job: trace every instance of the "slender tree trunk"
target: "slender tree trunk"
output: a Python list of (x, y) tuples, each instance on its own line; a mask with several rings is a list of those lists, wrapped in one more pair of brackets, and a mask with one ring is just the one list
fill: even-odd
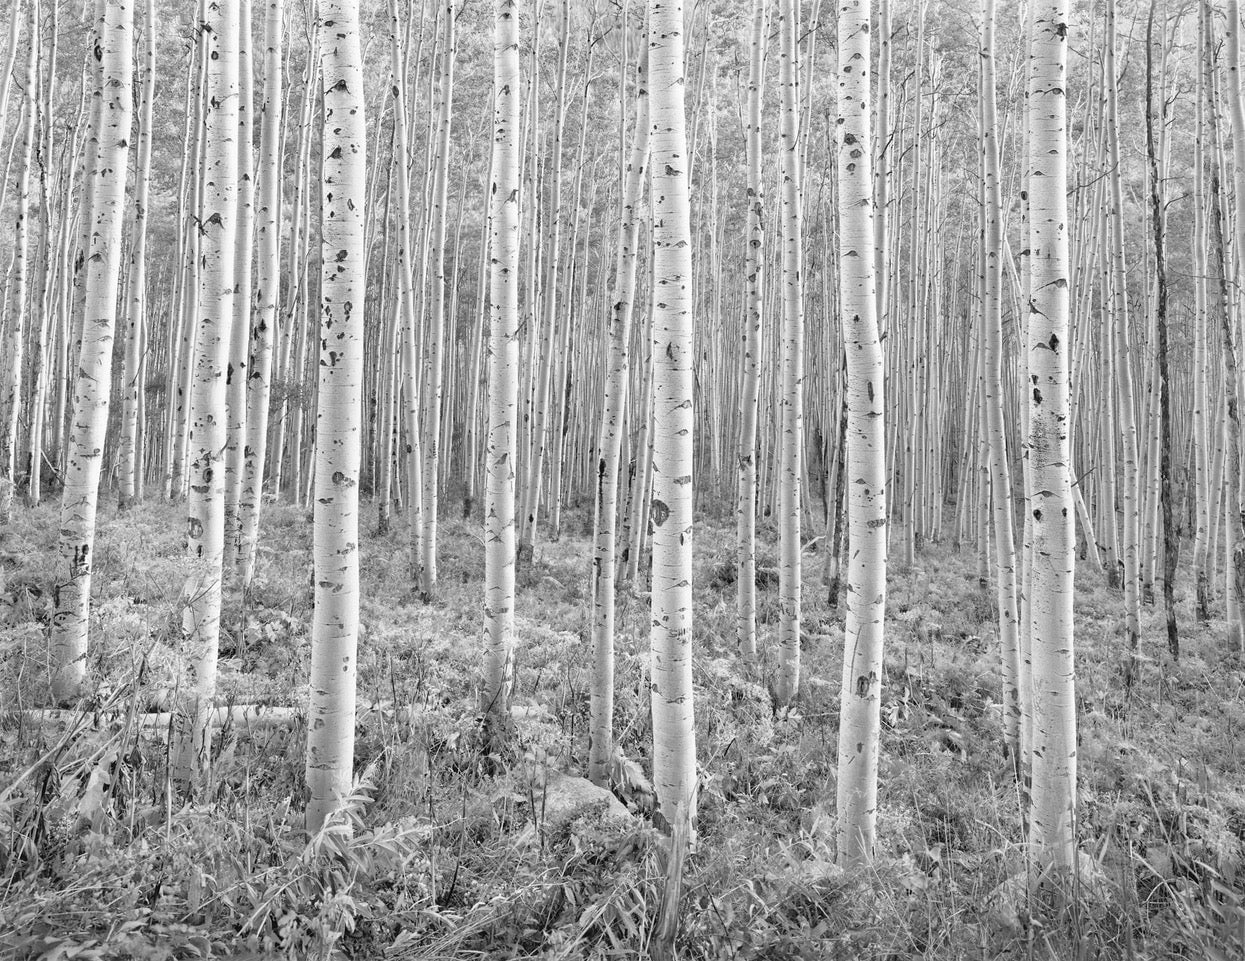
[[(1238, 0), (1228, 0), (1226, 33), (1227, 89), (1224, 100), (1228, 107), (1232, 136), (1234, 196), (1235, 251), (1237, 260), (1237, 275), (1236, 305), (1239, 318), (1245, 309), (1245, 295), (1240, 289), (1245, 273), (1245, 95), (1241, 83), (1242, 55), (1240, 37), (1242, 26)], [(1245, 548), (1245, 540), (1238, 536), (1233, 545), (1231, 579), (1238, 597), (1242, 588), (1240, 552)], [(1245, 652), (1245, 632), (1239, 622), (1235, 628), (1240, 649)], [(1231, 505), (1234, 521), (1240, 515), (1240, 503), (1236, 502)], [(1238, 599), (1238, 618), (1245, 617), (1245, 610)], [(1238, 415), (1240, 401), (1239, 380), (1233, 379), (1237, 387)], [(1242, 330), (1242, 325), (1238, 319), (1236, 330)], [(1234, 469), (1240, 464), (1239, 459), (1233, 463)]]
[(1031, 830), (1040, 859), (1064, 869), (1073, 866), (1075, 853), (1076, 735), (1073, 660), (1073, 621), (1074, 515), (1069, 437), (1069, 384), (1070, 328), (1067, 217), (1067, 138), (1066, 113), (1068, 0), (1038, 0), (1031, 12), (1029, 192), (1031, 285), (1028, 328), (1028, 361), (1031, 387), (1028, 450), (1031, 465), (1032, 565), (1031, 589), (1033, 725)]
[(589, 776), (596, 784), (605, 784), (613, 749), (615, 571), (619, 465), (630, 368), (630, 341), (636, 291), (636, 265), (641, 206), (651, 139), (646, 79), (647, 55), (643, 52), (636, 68), (636, 128), (621, 201), (619, 236), (608, 332), (608, 373), (604, 383), (600, 429), (594, 529), (593, 597), (593, 672), (590, 699)]
[(494, 0), (494, 131), (490, 201), (490, 321), (488, 390), (489, 414), (486, 459), (485, 524), (484, 673), (481, 708), (492, 716), (495, 730), (507, 714), (513, 674), (516, 538), (515, 521), (515, 463), (517, 448), (518, 382), (519, 155), (520, 107), (519, 18), (521, 10), (520, 0)]
[(884, 364), (876, 313), (874, 239), (870, 134), (871, 71), (870, 50), (870, 0), (840, 0), (838, 24), (840, 118), (837, 155), (842, 328), (847, 357), (848, 583), (838, 765), (838, 859), (844, 867), (870, 861), (875, 846), (881, 686), (887, 559)]
[[(1220, 182), (1220, 153), (1218, 107), (1219, 100), (1215, 82), (1213, 20), (1214, 12), (1208, 0), (1203, 1), (1205, 28), (1202, 56), (1209, 136), (1210, 192), (1209, 196), (1211, 250), (1214, 256), (1213, 276), (1216, 282), (1217, 310), (1221, 323), (1225, 405), (1226, 465), (1224, 471), (1224, 519), (1229, 548), (1227, 552), (1228, 622), (1228, 638), (1238, 649), (1245, 641), (1241, 627), (1241, 614), (1245, 609), (1245, 527), (1242, 522), (1240, 473), (1242, 456), (1240, 404), (1242, 387), (1237, 363), (1236, 342), (1232, 295), (1230, 290), (1225, 223), (1225, 205)], [(1241, 110), (1239, 87), (1232, 98), (1238, 101), (1234, 109)]]
[[(189, 238), (182, 267), (184, 293), (180, 328), (181, 348), (174, 445), (175, 451), (170, 494), (173, 501), (180, 501), (186, 493), (189, 464), (190, 421), (193, 414), (191, 395), (197, 358), (196, 353), (198, 317), (196, 311), (200, 281), (204, 212), (203, 193), (206, 182), (206, 114), (209, 109), (207, 35), (203, 30), (196, 30), (197, 63), (188, 78), (189, 84), (197, 71), (198, 84), (193, 90), (194, 114), (192, 122), (193, 136), (186, 147), (194, 157), (191, 165), (192, 183), (189, 188), (191, 221), (188, 225)], [(202, 24), (207, 18), (207, 0), (200, 0), (198, 24)]]
[(21, 12), (22, 0), (15, 0), (10, 10), (7, 49), (3, 64), (3, 72), (0, 76), (0, 133), (4, 132), (12, 86), (11, 80), (17, 56), (21, 31)]
[[(35, 348), (29, 434), (30, 462), (26, 502), (33, 508), (41, 503), (44, 441), (47, 420), (49, 375), (54, 369), (58, 320), (64, 308), (67, 294), (66, 284), (70, 253), (65, 242), (69, 232), (74, 163), (71, 154), (63, 167), (57, 184), (63, 186), (60, 223), (53, 227), (53, 207), (51, 186), (56, 175), (49, 168), (52, 155), (54, 126), (50, 111), (44, 111), (42, 139), (41, 200), (44, 240), (44, 271), (43, 290), (40, 299), (39, 342)], [(59, 6), (54, 4), (50, 11), (50, 50), (44, 59), (46, 66), (42, 82), (44, 102), (51, 104), (56, 83), (59, 19)]]
[(1005, 740), (1014, 764), (1019, 766), (1020, 688), (1022, 681), (1018, 629), (1018, 607), (1012, 488), (1005, 419), (1002, 368), (1004, 357), (1001, 296), (1002, 238), (1002, 196), (999, 179), (999, 155), (994, 48), (995, 0), (983, 0), (982, 83), (982, 144), (985, 199), (984, 264), (982, 328), (985, 351), (983, 395), (989, 456), (990, 487), (993, 509), (998, 621), (1003, 670)]
[(147, 213), (150, 182), (155, 73), (155, 32), (157, 24), (154, 0), (145, 0), (145, 27), (136, 180), (133, 209), (133, 228), (128, 285), (128, 328), (126, 336), (122, 384), (122, 412), (120, 454), (120, 505), (125, 508), (136, 502), (143, 462), (138, 433), (139, 408), (142, 402), (140, 371), (147, 319), (147, 278), (146, 263)]
[(359, 628), (359, 483), (361, 460), (364, 307), (366, 282), (364, 233), (366, 170), (366, 132), (359, 0), (320, 0), (324, 150), (321, 203), (320, 351), (315, 466), (315, 514), (313, 551), (315, 594), (306, 776), (310, 794), (307, 816), (308, 830), (317, 831), (351, 789), (354, 743), (356, 656)]
[(208, 4), (202, 27), (207, 57), (207, 111), (203, 133), (206, 149), (202, 190), (200, 260), (196, 298), (195, 364), (190, 406), (187, 524), (188, 575), (183, 590), (183, 648), (188, 674), (179, 691), (173, 726), (172, 762), (175, 780), (189, 785), (200, 772), (206, 771), (210, 760), (210, 719), (215, 697), (225, 543), (224, 454), (226, 443), (226, 378), (233, 311), (238, 189), (238, 0), (217, 0)]
[(1127, 280), (1125, 257), (1122, 170), (1119, 141), (1118, 100), (1118, 82), (1115, 63), (1116, 21), (1116, 0), (1108, 0), (1104, 66), (1107, 88), (1107, 128), (1110, 192), (1111, 258), (1111, 307), (1114, 318), (1115, 364), (1119, 418), (1118, 431), (1122, 452), (1121, 475), (1117, 481), (1122, 488), (1123, 524), (1123, 570), (1125, 597), (1125, 620), (1129, 651), (1126, 684), (1130, 684), (1136, 675), (1140, 633), (1140, 544), (1141, 522), (1139, 502), (1141, 488), (1131, 349), (1129, 339)]
[(407, 118), (404, 46), (398, 32), (397, 0), (390, 0), (389, 9), (391, 28), (391, 72), (394, 103), (395, 142), (399, 160), (397, 167), (397, 255), (394, 267), (398, 280), (398, 298), (401, 314), (401, 357), (403, 404), (403, 423), (406, 439), (403, 461), (406, 468), (407, 508), (412, 558), (417, 583), (423, 581), (417, 569), (423, 557), (420, 544), (423, 528), (422, 512), (423, 502), (419, 384), (417, 359), (414, 280), (412, 270), (413, 245), (410, 215), (411, 202), (408, 159), (410, 150)]
[(801, 493), (803, 449), (803, 341), (804, 333), (803, 260), (801, 211), (797, 17), (798, 6), (795, 0), (779, 0), (779, 64), (782, 113), (780, 156), (783, 303), (780, 456), (782, 464), (778, 490), (779, 560), (779, 670), (776, 688), (778, 704), (787, 705), (794, 699), (799, 689), (801, 606)]
[[(7, 297), (0, 299), (0, 311), (8, 301), (7, 337), (0, 354), (0, 363), (7, 361), (7, 370), (0, 374), (3, 393), (0, 397), (0, 525), (9, 523), (17, 485), (18, 433), (25, 362), (25, 330), (30, 312), (30, 224), (33, 160), (38, 112), (36, 75), (39, 44), (39, 0), (28, 0), (27, 56), (23, 82), (23, 116), (17, 206), (14, 228), (13, 274), (11, 283), (4, 287)], [(20, 9), (12, 10), (12, 31), (16, 32)], [(0, 112), (0, 134), (3, 134), (4, 114)], [(8, 75), (0, 81), (7, 87)], [(6, 328), (0, 320), (0, 331)]]
[(85, 299), (89, 317), (84, 318), (75, 375), (71, 441), (68, 452), (60, 522), (60, 555), (65, 568), (55, 588), (56, 607), (51, 636), (53, 670), (52, 691), (56, 701), (67, 701), (79, 692), (84, 681), (98, 491), (110, 399), (112, 360), (121, 259), (126, 165), (132, 122), (132, 52), (134, 9), (131, 0), (119, 0), (104, 7), (95, 33), (102, 78), (97, 94), (100, 106), (96, 131), (98, 177), (91, 177), (88, 188), (92, 191), (90, 245), (86, 261)]
[(237, 133), (238, 171), (237, 224), (232, 328), (226, 377), (227, 389), (227, 420), (225, 462), (225, 567), (235, 568), (240, 541), (240, 503), (245, 472), (248, 365), (250, 357), (252, 317), (252, 274), (254, 246), (254, 182), (253, 125), (252, 0), (240, 0), (237, 28), (239, 35), (239, 124)]
[(767, 11), (767, 0), (754, 0), (753, 22), (748, 82), (745, 142), (747, 158), (745, 261), (746, 305), (743, 338), (743, 368), (738, 449), (738, 488), (736, 512), (737, 588), (737, 641), (741, 655), (747, 659), (755, 658), (757, 652), (756, 581), (756, 512), (758, 493), (756, 453), (758, 405), (764, 305), (764, 197), (761, 128)]
[[(1193, 170), (1193, 263), (1194, 311), (1192, 319), (1194, 330), (1193, 452), (1195, 457), (1195, 513), (1193, 563), (1196, 595), (1195, 607), (1197, 620), (1208, 623), (1210, 616), (1212, 550), (1212, 437), (1210, 426), (1215, 417), (1210, 409), (1212, 391), (1209, 335), (1212, 328), (1209, 321), (1207, 276), (1208, 272), (1205, 167), (1206, 96), (1204, 86), (1204, 70), (1196, 71)], [(1198, 3), (1198, 28), (1200, 33), (1204, 16), (1204, 5)]]
[(254, 579), (262, 502), (262, 491), (267, 455), (267, 437), (273, 369), (273, 352), (280, 297), (281, 160), (283, 59), (282, 42), (284, 0), (265, 0), (264, 45), (264, 79), (259, 166), (259, 207), (256, 228), (257, 267), (254, 322), (250, 330), (250, 356), (246, 374), (246, 410), (241, 489), (239, 500), (239, 546), (237, 567), (244, 593), (249, 592)]
[[(534, 389), (531, 453), (527, 466), (527, 477), (523, 490), (523, 504), (519, 527), (519, 558), (522, 563), (528, 563), (534, 556), (544, 471), (548, 444), (548, 427), (553, 369), (556, 363), (555, 353), (562, 224), (562, 153), (566, 108), (566, 79), (569, 45), (569, 1), (562, 0), (562, 26), (554, 107), (555, 117), (550, 162), (553, 166), (548, 222), (548, 243), (544, 265), (544, 277), (540, 292), (540, 309), (533, 303), (531, 316), (540, 318), (538, 328), (532, 331), (533, 343), (538, 336), (541, 343), (537, 358), (537, 369), (533, 371)], [(539, 209), (538, 193), (532, 199)]]
[(652, 134), (650, 176), (653, 221), (652, 322), (653, 488), (649, 514), (652, 530), (651, 665), (654, 754), (654, 782), (662, 816), (669, 825), (694, 824), (697, 787), (692, 681), (692, 606), (693, 368), (694, 362), (689, 163), (685, 116), (684, 10), (682, 0), (651, 0), (649, 11), (649, 54)]
[(442, 382), (446, 338), (453, 339), (454, 331), (446, 331), (445, 304), (446, 293), (445, 258), (447, 189), (452, 111), (454, 64), (456, 50), (453, 3), (446, 3), (442, 12), (445, 22), (439, 95), (440, 101), (437, 121), (431, 201), (430, 242), (433, 261), (431, 327), (431, 345), (425, 360), (428, 395), (425, 399), (424, 440), (422, 445), (423, 475), (422, 532), (420, 538), (421, 559), (418, 565), (422, 580), (420, 588), (425, 599), (431, 598), (437, 579), (437, 540)]
[(1163, 565), (1163, 588), (1168, 646), (1173, 658), (1179, 658), (1179, 645), (1174, 590), (1179, 545), (1175, 531), (1173, 512), (1171, 449), (1172, 445), (1171, 390), (1168, 364), (1167, 289), (1163, 182), (1159, 176), (1158, 151), (1155, 127), (1165, 127), (1166, 111), (1164, 102), (1156, 105), (1153, 88), (1153, 31), (1156, 0), (1151, 0), (1147, 25), (1146, 50), (1146, 137), (1149, 172), (1151, 227), (1154, 239), (1156, 274), (1156, 300), (1155, 317), (1160, 394), (1159, 407), (1160, 439), (1160, 507), (1162, 519)]

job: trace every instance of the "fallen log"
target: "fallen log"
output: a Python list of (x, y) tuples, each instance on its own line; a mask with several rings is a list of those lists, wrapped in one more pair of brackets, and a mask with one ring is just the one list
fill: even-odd
[[(132, 716), (142, 729), (165, 730), (171, 725), (175, 713), (167, 711), (139, 712), (133, 715), (127, 709), (91, 710), (66, 708), (29, 708), (11, 712), (6, 716), (33, 723), (79, 723), (87, 719), (93, 729), (122, 727)], [(250, 730), (269, 728), (291, 723), (306, 718), (307, 710), (305, 705), (296, 706), (258, 703), (246, 704), (218, 705), (211, 711), (210, 722), (213, 728), (232, 727)], [(395, 707), (391, 701), (358, 704), (356, 711), (358, 722), (374, 716), (391, 715), (396, 719), (405, 720), (423, 713), (423, 708)]]

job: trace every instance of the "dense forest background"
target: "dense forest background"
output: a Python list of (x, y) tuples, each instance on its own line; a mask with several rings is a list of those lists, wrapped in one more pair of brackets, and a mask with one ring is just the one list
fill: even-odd
[(1245, 326), (1245, 124), (1237, 0), (652, 0), (8, 0), (0, 20), (0, 958), (1235, 958), (1245, 951), (1245, 656), (1239, 345)]

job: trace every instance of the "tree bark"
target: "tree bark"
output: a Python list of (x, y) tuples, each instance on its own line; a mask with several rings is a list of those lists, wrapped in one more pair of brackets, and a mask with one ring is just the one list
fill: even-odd
[(238, 132), (238, 0), (219, 0), (208, 4), (202, 27), (207, 63), (207, 109), (203, 131), (206, 148), (199, 220), (200, 238), (193, 382), (191, 387), (186, 542), (190, 569), (183, 589), (183, 655), (187, 663), (187, 677), (178, 692), (171, 754), (174, 779), (187, 786), (210, 765), (210, 711), (215, 696), (225, 543), (224, 454), (226, 443), (226, 382), (235, 289), (234, 283), (237, 229)]
[(1067, 192), (1067, 0), (1041, 0), (1032, 8), (1029, 86), (1030, 110), (1029, 179), (1031, 284), (1028, 327), (1029, 405), (1028, 457), (1031, 464), (1032, 569), (1031, 582), (1033, 724), (1031, 830), (1039, 859), (1058, 867), (1071, 868), (1075, 855), (1076, 735), (1073, 660), (1074, 505), (1071, 474), (1069, 373), (1070, 333)]
[(315, 591), (306, 777), (310, 793), (307, 815), (308, 830), (316, 832), (349, 792), (352, 783), (359, 618), (359, 485), (361, 460), (364, 307), (366, 283), (364, 232), (366, 173), (366, 131), (359, 0), (321, 0), (320, 44), (323, 93), (323, 146), (321, 219), (320, 344), (315, 470), (315, 513), (313, 551)]
[(137, 164), (133, 206), (132, 239), (128, 285), (128, 324), (123, 365), (120, 458), (120, 507), (127, 507), (138, 501), (141, 475), (144, 464), (138, 431), (140, 406), (143, 401), (140, 378), (147, 318), (147, 272), (146, 255), (148, 202), (151, 172), (152, 131), (155, 84), (155, 33), (157, 22), (154, 0), (145, 0), (145, 23)]
[(241, 493), (239, 499), (239, 546), (237, 566), (244, 594), (250, 591), (255, 571), (264, 474), (267, 461), (267, 436), (273, 374), (273, 355), (280, 296), (280, 236), (282, 185), (280, 162), (281, 157), (283, 60), (282, 41), (284, 0), (266, 0), (264, 31), (264, 84), (261, 111), (261, 136), (259, 166), (259, 205), (256, 228), (258, 258), (255, 294), (255, 318), (250, 330), (250, 356), (246, 374), (246, 410)]
[(779, 553), (779, 622), (778, 626), (779, 664), (776, 694), (779, 705), (789, 705), (798, 692), (800, 676), (801, 581), (801, 485), (803, 477), (803, 354), (804, 324), (803, 261), (801, 208), (797, 17), (799, 7), (794, 0), (779, 0), (779, 64), (782, 111), (780, 155), (782, 258), (782, 379), (780, 393), (780, 471), (778, 497)]
[(692, 605), (693, 369), (694, 361), (689, 156), (685, 114), (684, 10), (682, 0), (651, 0), (649, 11), (649, 54), (652, 130), (650, 180), (653, 219), (652, 306), (653, 481), (649, 515), (652, 530), (651, 665), (655, 787), (662, 816), (669, 825), (695, 822), (697, 783), (692, 681)]
[(876, 313), (872, 164), (870, 141), (871, 66), (870, 51), (870, 0), (839, 0), (839, 70), (840, 118), (837, 154), (842, 329), (847, 358), (848, 581), (838, 766), (838, 859), (844, 867), (870, 861), (875, 846), (881, 685), (887, 560), (884, 364)]
[(641, 208), (652, 135), (646, 81), (647, 55), (643, 52), (636, 68), (636, 127), (621, 200), (618, 246), (608, 330), (608, 372), (604, 383), (600, 426), (594, 532), (593, 591), (593, 671), (590, 698), (589, 777), (594, 783), (605, 784), (613, 751), (614, 651), (615, 583), (619, 468), (630, 368), (630, 343), (636, 293), (636, 267)]
[(513, 675), (516, 537), (515, 520), (515, 465), (517, 449), (518, 381), (519, 188), (520, 83), (519, 40), (520, 0), (494, 0), (494, 99), (493, 180), (490, 191), (491, 225), (489, 240), (490, 323), (488, 388), (489, 414), (486, 454), (485, 527), (484, 672), (481, 709), (491, 717), (495, 731), (507, 714)]
[(91, 178), (91, 245), (87, 252), (84, 302), (90, 315), (84, 319), (74, 381), (72, 428), (66, 466), (60, 525), (60, 554), (64, 570), (55, 588), (56, 608), (52, 626), (53, 696), (60, 703), (77, 695), (85, 679), (91, 582), (94, 560), (95, 524), (101, 466), (110, 401), (113, 344), (120, 273), (126, 165), (132, 122), (132, 52), (134, 9), (132, 0), (119, 0), (104, 7), (95, 37), (102, 74), (95, 140), (97, 144), (96, 175)]
[(742, 342), (743, 363), (738, 450), (738, 489), (736, 510), (737, 592), (737, 642), (740, 653), (747, 660), (757, 655), (756, 576), (756, 513), (758, 494), (757, 463), (757, 428), (765, 293), (764, 276), (764, 194), (761, 129), (767, 10), (767, 0), (754, 0), (754, 7), (748, 80), (745, 143), (747, 168), (745, 256), (746, 312)]
[(1004, 355), (1001, 301), (1002, 235), (1001, 227), (1003, 208), (1000, 184), (994, 41), (995, 0), (984, 0), (982, 46), (982, 143), (985, 202), (982, 327), (985, 350), (983, 392), (993, 516), (999, 637), (1003, 668), (1005, 740), (1019, 777), (1020, 686), (1023, 682), (1018, 633), (1018, 607), (1012, 488), (1005, 419), (1002, 371)]

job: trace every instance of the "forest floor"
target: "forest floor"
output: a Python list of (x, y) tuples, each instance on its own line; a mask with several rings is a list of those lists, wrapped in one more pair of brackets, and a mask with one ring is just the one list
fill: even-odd
[[(636, 958), (644, 953), (660, 910), (667, 847), (645, 814), (651, 730), (646, 694), (647, 636), (644, 601), (622, 599), (618, 625), (617, 722), (622, 753), (614, 790), (636, 816), (609, 818), (594, 808), (569, 820), (549, 817), (551, 792), (586, 768), (590, 546), (582, 513), (571, 514), (562, 540), (543, 543), (520, 578), (513, 750), (485, 758), (475, 705), (479, 667), (483, 542), (478, 524), (443, 523), (438, 597), (425, 605), (408, 584), (404, 529), (364, 539), (359, 702), (381, 706), (361, 713), (356, 755), (361, 784), (346, 817), (309, 843), (302, 828), (304, 723), (311, 612), (310, 525), (302, 510), (267, 507), (259, 577), (250, 610), (228, 594), (218, 682), (222, 703), (296, 706), (297, 716), (232, 723), (218, 736), (212, 779), (192, 804), (169, 799), (162, 729), (125, 710), (159, 711), (177, 682), (177, 602), (184, 571), (179, 510), (155, 503), (126, 514), (100, 513), (90, 660), (93, 714), (39, 714), (47, 699), (46, 639), (56, 563), (56, 506), (19, 514), (0, 539), (0, 958)], [(728, 522), (702, 517), (696, 526), (696, 721), (702, 784), (697, 842), (688, 860), (677, 953), (684, 959), (823, 958), (1241, 958), (1245, 945), (1245, 662), (1228, 644), (1221, 611), (1200, 626), (1181, 590), (1182, 658), (1168, 658), (1160, 609), (1145, 608), (1142, 680), (1124, 694), (1122, 597), (1085, 563), (1078, 568), (1076, 597), (1081, 863), (1075, 890), (1049, 900), (1028, 900), (1016, 790), (1003, 754), (994, 597), (979, 585), (973, 551), (929, 544), (909, 570), (892, 563), (887, 614), (878, 856), (871, 870), (846, 874), (835, 866), (832, 834), (843, 610), (828, 609), (816, 551), (806, 554), (804, 685), (794, 709), (776, 714), (767, 688), (768, 658), (750, 681), (734, 656), (733, 534)], [(763, 645), (776, 618), (776, 585), (763, 576), (759, 613)], [(771, 530), (763, 530), (762, 575), (774, 565)]]

